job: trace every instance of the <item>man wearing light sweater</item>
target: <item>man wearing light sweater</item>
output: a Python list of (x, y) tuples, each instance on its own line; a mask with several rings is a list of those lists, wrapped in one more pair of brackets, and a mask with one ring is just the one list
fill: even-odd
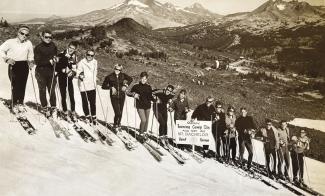
[(12, 99), (13, 111), (18, 110), (15, 111), (21, 110), (21, 107), (24, 102), (26, 84), (27, 82), (29, 71), (34, 65), (34, 56), (33, 47), (32, 43), (28, 39), (30, 29), (26, 26), (19, 27), (18, 33), (16, 38), (10, 39), (4, 42), (0, 47), (0, 56), (8, 65), (8, 72), (9, 78), (11, 82), (12, 95)]
[(82, 102), (82, 106), (86, 119), (95, 124), (96, 124), (96, 89), (97, 67), (97, 61), (94, 57), (95, 53), (93, 50), (87, 50), (86, 55), (86, 57), (81, 60), (77, 65), (77, 75), (79, 79), (78, 83), (81, 94)]

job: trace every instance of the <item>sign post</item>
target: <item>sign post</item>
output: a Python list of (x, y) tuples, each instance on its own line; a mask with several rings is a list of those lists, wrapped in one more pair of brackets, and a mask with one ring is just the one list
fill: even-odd
[(192, 145), (192, 151), (194, 154), (195, 150), (195, 145), (201, 146), (204, 145), (209, 145), (210, 143), (211, 138), (212, 122), (210, 121), (197, 121), (189, 120), (191, 121), (181, 120), (176, 120), (175, 135), (176, 133), (176, 143), (179, 144), (188, 144)]

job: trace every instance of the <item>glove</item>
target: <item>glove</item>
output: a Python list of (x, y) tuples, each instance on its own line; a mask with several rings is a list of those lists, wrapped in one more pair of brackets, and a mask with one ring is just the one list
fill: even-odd
[(15, 64), (15, 60), (14, 60), (10, 58), (8, 58), (5, 62), (10, 65), (14, 65)]
[(112, 95), (116, 95), (117, 93), (117, 91), (115, 87), (113, 87), (111, 88), (112, 94)]
[(140, 97), (140, 95), (136, 93), (135, 92), (134, 97), (135, 99), (139, 99)]
[(124, 93), (126, 91), (127, 87), (126, 86), (122, 86), (122, 89), (121, 89)]
[(77, 73), (71, 70), (67, 73), (68, 78), (69, 77), (70, 78), (75, 76), (76, 74)]
[(28, 61), (28, 65), (30, 70), (32, 70), (35, 66), (35, 65), (34, 61)]
[(79, 80), (83, 81), (85, 77), (83, 73), (80, 73), (78, 79), (79, 77)]

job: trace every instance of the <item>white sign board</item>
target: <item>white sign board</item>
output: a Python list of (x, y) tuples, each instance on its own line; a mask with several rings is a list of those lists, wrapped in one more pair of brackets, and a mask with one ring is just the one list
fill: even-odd
[(211, 136), (210, 138), (212, 128), (212, 124), (211, 121), (192, 121), (180, 120), (176, 120), (176, 124), (175, 128), (176, 134), (176, 143), (179, 144), (192, 144), (200, 146), (203, 145), (209, 145)]

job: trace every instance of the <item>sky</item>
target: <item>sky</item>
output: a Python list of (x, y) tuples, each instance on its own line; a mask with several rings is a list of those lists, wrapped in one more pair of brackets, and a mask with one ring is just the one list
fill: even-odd
[[(95, 10), (108, 8), (116, 4), (123, 2), (125, 0), (0, 0), (0, 16), (9, 17), (13, 17), (18, 15), (21, 17), (38, 17), (54, 15), (66, 16), (77, 15), (89, 12)], [(196, 2), (200, 3), (206, 8), (216, 13), (226, 15), (224, 14), (229, 14), (239, 12), (251, 11), (268, 0), (157, 0), (163, 3), (165, 2), (169, 2), (175, 5), (182, 6), (182, 7), (190, 5)], [(325, 5), (325, 0), (305, 0), (310, 3), (316, 5)]]

